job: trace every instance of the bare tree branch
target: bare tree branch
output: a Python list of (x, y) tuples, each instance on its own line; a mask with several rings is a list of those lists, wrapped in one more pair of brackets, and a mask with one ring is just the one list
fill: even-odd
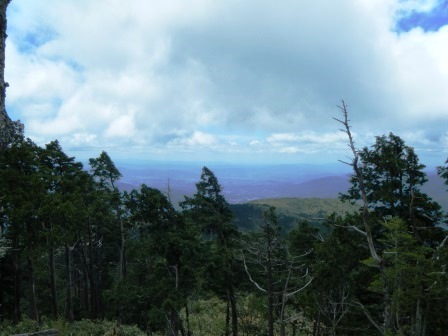
[(242, 258), (245, 270), (248, 276), (250, 281), (261, 291), (266, 293), (268, 291), (263, 288), (254, 280), (253, 279), (248, 269), (245, 258), (243, 251), (240, 251), (241, 253)]
[(371, 229), (369, 222), (369, 213), (367, 195), (364, 183), (364, 177), (362, 173), (362, 168), (358, 165), (359, 158), (359, 154), (355, 146), (349, 123), (347, 106), (342, 99), (342, 106), (338, 106), (342, 112), (343, 116), (343, 121), (336, 118), (333, 118), (344, 126), (345, 132), (347, 134), (349, 142), (349, 146), (351, 150), (353, 155), (353, 159), (351, 164), (349, 164), (353, 169), (356, 177), (358, 181), (363, 203), (363, 210), (362, 215), (365, 231), (370, 253), (373, 259), (380, 265), (382, 261), (382, 259), (378, 254), (375, 247), (372, 234)]
[(332, 224), (333, 226), (338, 227), (344, 228), (351, 229), (357, 232), (366, 237), (367, 237), (367, 233), (363, 231), (357, 227), (353, 225), (342, 225)]
[(362, 308), (361, 309), (367, 318), (372, 324), (380, 333), (380, 334), (384, 335), (384, 328), (376, 323), (369, 312), (361, 302), (357, 301), (353, 301), (354, 305), (360, 308)]

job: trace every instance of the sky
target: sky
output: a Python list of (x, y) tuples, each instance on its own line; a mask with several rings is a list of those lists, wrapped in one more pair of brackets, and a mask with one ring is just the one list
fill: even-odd
[(7, 110), (13, 120), (20, 119), (25, 125), (25, 134), (41, 146), (57, 138), (66, 152), (80, 159), (98, 156), (103, 149), (115, 160), (141, 160), (248, 163), (335, 163), (350, 155), (344, 135), (332, 117), (341, 117), (338, 107), (343, 99), (347, 104), (357, 147), (372, 145), (376, 137), (393, 132), (414, 147), (422, 162), (429, 166), (443, 165), (448, 155), (448, 1), (430, 0), (286, 0), (281, 1), (255, 0), (130, 0), (125, 2), (117, 0), (12, 0), (8, 10), (8, 34), (6, 52)]

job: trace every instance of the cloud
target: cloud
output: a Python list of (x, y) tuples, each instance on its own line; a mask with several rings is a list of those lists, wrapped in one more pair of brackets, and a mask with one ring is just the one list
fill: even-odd
[(93, 134), (81, 133), (76, 133), (72, 135), (73, 136), (69, 139), (69, 143), (73, 146), (75, 147), (88, 146), (93, 146), (97, 145), (97, 135)]
[(123, 115), (125, 116), (120, 116), (111, 122), (105, 133), (106, 137), (121, 137), (132, 138), (134, 134), (135, 130), (134, 120), (132, 115)]
[(295, 154), (300, 152), (300, 149), (296, 147), (291, 146), (289, 147), (284, 147), (279, 150), (280, 153)]
[(278, 134), (273, 134), (267, 138), (267, 142), (271, 143), (286, 142), (294, 142), (299, 140), (300, 138), (298, 135), (290, 133), (276, 133)]
[(284, 1), (280, 4), (267, 1), (174, 0), (167, 2), (137, 0), (125, 5), (117, 0), (98, 1), (76, 0), (38, 2), (29, 0), (14, 0), (9, 7), (6, 76), (11, 85), (7, 93), (8, 112), (25, 122), (27, 135), (44, 142), (58, 137), (66, 141), (65, 146), (74, 146), (80, 141), (79, 134), (95, 135), (86, 145), (127, 147), (130, 155), (132, 148), (162, 151), (201, 148), (224, 152), (241, 151), (263, 153), (282, 150), (290, 153), (324, 151), (342, 151), (344, 142), (333, 117), (339, 114), (336, 104), (343, 98), (347, 100), (354, 130), (361, 135), (360, 144), (370, 139), (367, 134), (381, 135), (392, 131), (398, 133), (417, 129), (437, 140), (419, 145), (442, 149), (448, 121), (448, 44), (448, 26), (443, 26), (435, 32), (417, 28), (396, 32), (397, 21), (414, 13), (432, 13), (440, 1), (396, 0)]
[(168, 142), (168, 146), (179, 147), (209, 147), (214, 146), (218, 142), (216, 137), (214, 135), (205, 133), (198, 131), (196, 131), (191, 134), (182, 137), (176, 138)]
[(297, 134), (291, 133), (279, 133), (273, 134), (266, 139), (267, 142), (273, 144), (281, 144), (294, 142), (299, 143), (310, 144), (323, 145), (321, 144), (333, 145), (336, 143), (346, 142), (346, 135), (339, 131), (328, 133), (319, 133), (311, 131), (305, 131)]

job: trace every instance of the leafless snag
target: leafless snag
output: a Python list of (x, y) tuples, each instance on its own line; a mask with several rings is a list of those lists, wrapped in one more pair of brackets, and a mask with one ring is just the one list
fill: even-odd
[(350, 305), (348, 300), (350, 295), (350, 292), (348, 286), (343, 286), (331, 291), (329, 294), (324, 294), (321, 301), (315, 297), (315, 300), (321, 314), (328, 320), (331, 327), (330, 334), (332, 335), (336, 335), (336, 330), (338, 325), (343, 318), (349, 311)]
[[(356, 149), (354, 140), (352, 135), (348, 113), (347, 106), (343, 100), (341, 106), (338, 106), (342, 113), (342, 119), (332, 118), (343, 126), (341, 131), (347, 134), (348, 140), (348, 144), (353, 156), (351, 162), (339, 161), (348, 165), (353, 169), (354, 175), (358, 182), (358, 186), (362, 201), (362, 219), (365, 232), (357, 228), (356, 231), (361, 232), (365, 235), (368, 245), (370, 254), (375, 263), (378, 265), (384, 285), (383, 289), (384, 301), (384, 309), (383, 316), (384, 320), (382, 325), (376, 323), (363, 305), (358, 301), (357, 306), (361, 308), (371, 323), (383, 334), (390, 330), (393, 324), (391, 309), (392, 304), (389, 289), (389, 285), (385, 270), (384, 260), (378, 253), (375, 246), (370, 221), (370, 215), (366, 189), (364, 179), (362, 163), (360, 165), (359, 151)], [(352, 225), (350, 228), (355, 229)]]
[[(310, 254), (313, 251), (308, 251), (299, 256), (291, 256), (288, 252), (286, 259), (278, 260), (270, 254), (263, 251), (263, 247), (249, 247), (240, 251), (240, 258), (243, 262), (244, 268), (249, 279), (259, 291), (263, 292), (269, 298), (268, 311), (272, 324), (274, 306), (280, 306), (280, 313), (278, 318), (278, 322), (280, 326), (280, 336), (286, 335), (286, 324), (293, 319), (286, 317), (286, 306), (288, 299), (307, 288), (313, 280), (304, 264), (298, 264), (297, 260)], [(257, 280), (256, 282), (249, 269), (245, 254), (246, 251), (250, 256), (250, 262), (262, 270), (263, 276), (269, 280), (265, 289)], [(283, 279), (273, 280), (276, 273), (283, 273), (280, 277), (284, 277)], [(303, 285), (292, 284), (293, 278), (300, 283)], [(273, 330), (271, 325), (268, 333), (273, 336)], [(284, 281), (282, 288), (277, 287)], [(274, 298), (277, 298), (277, 303), (274, 304)], [(273, 289), (276, 284), (277, 289)], [(275, 270), (282, 270), (278, 272)]]
[(353, 155), (351, 162), (339, 161), (341, 162), (350, 166), (351, 166), (357, 179), (359, 184), (359, 188), (362, 198), (363, 207), (362, 216), (365, 232), (358, 229), (357, 231), (361, 231), (366, 237), (368, 243), (370, 254), (377, 264), (382, 264), (382, 258), (378, 254), (375, 247), (371, 230), (371, 226), (369, 222), (369, 212), (366, 188), (364, 184), (364, 177), (362, 173), (362, 166), (359, 165), (359, 153), (355, 146), (355, 143), (351, 132), (350, 121), (348, 118), (348, 113), (347, 106), (342, 99), (342, 106), (338, 106), (342, 112), (343, 116), (342, 120), (336, 118), (332, 118), (344, 126), (341, 131), (347, 134), (349, 143), (348, 145)]

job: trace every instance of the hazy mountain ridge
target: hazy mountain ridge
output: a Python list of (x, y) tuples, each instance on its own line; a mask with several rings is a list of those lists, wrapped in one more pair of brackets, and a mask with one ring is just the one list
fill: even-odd
[[(261, 199), (286, 198), (337, 198), (340, 193), (345, 193), (349, 187), (349, 173), (342, 171), (340, 166), (296, 165), (247, 166), (225, 165), (217, 165), (216, 167), (210, 166), (218, 178), (223, 188), (223, 193), (229, 203), (239, 204)], [(153, 164), (146, 167), (140, 166), (123, 166), (119, 168), (123, 176), (119, 184), (121, 190), (131, 190), (139, 187), (143, 182), (151, 187), (156, 188), (169, 195), (172, 201), (176, 205), (184, 199), (184, 195), (193, 195), (196, 189), (195, 184), (199, 179), (201, 166), (196, 164)], [(448, 194), (441, 178), (434, 173), (428, 173), (428, 182), (422, 187), (422, 191), (428, 194), (444, 208), (448, 210)]]

